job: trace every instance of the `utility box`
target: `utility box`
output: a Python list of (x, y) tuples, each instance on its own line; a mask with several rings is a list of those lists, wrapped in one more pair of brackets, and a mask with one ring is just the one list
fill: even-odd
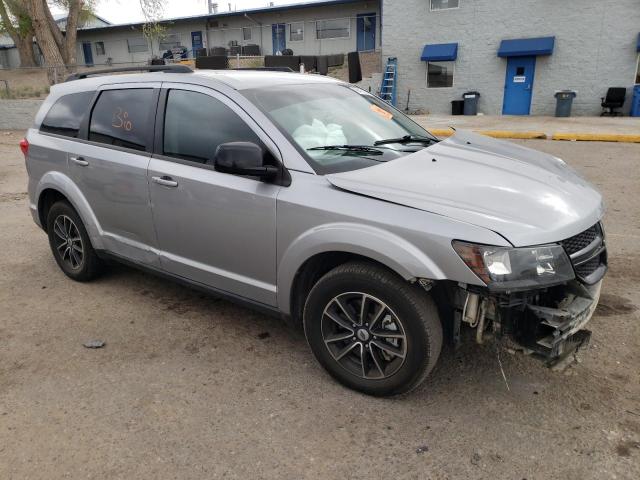
[(635, 117), (640, 117), (640, 84), (636, 84), (633, 90), (632, 105), (631, 109), (630, 116)]
[(463, 94), (464, 104), (464, 115), (477, 115), (478, 108), (478, 104), (480, 93), (475, 91), (471, 91)]
[(571, 117), (572, 103), (577, 94), (575, 91), (569, 90), (563, 90), (561, 91), (557, 91), (554, 95), (556, 99), (556, 104), (555, 117)]

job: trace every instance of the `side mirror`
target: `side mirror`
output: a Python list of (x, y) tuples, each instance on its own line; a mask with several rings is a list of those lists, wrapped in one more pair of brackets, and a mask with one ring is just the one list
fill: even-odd
[(256, 176), (262, 178), (272, 177), (278, 174), (279, 170), (276, 166), (264, 164), (264, 157), (262, 149), (256, 144), (249, 142), (230, 142), (219, 145), (216, 150), (214, 158), (214, 164), (217, 171), (240, 175)]

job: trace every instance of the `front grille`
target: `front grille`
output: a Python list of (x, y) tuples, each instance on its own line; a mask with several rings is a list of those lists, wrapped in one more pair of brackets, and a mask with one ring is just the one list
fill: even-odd
[(607, 257), (604, 241), (604, 234), (600, 222), (586, 230), (574, 236), (560, 242), (569, 256), (574, 267), (576, 277), (581, 281), (588, 284), (592, 284), (600, 280), (606, 271)]
[(598, 256), (580, 265), (575, 268), (576, 273), (579, 277), (583, 278), (587, 277), (591, 274), (600, 266), (601, 262), (601, 256)]
[(568, 255), (573, 255), (591, 244), (600, 234), (601, 231), (598, 223), (588, 229), (574, 236), (562, 241), (561, 243), (565, 249)]

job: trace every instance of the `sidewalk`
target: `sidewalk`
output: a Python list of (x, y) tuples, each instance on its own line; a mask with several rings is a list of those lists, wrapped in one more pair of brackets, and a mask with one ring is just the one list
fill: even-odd
[(640, 142), (640, 117), (576, 117), (562, 118), (542, 116), (482, 116), (415, 115), (411, 117), (417, 122), (437, 135), (446, 136), (448, 127), (452, 126), (457, 129), (467, 129), (489, 134), (491, 136), (503, 138), (547, 138), (561, 140), (621, 141)]

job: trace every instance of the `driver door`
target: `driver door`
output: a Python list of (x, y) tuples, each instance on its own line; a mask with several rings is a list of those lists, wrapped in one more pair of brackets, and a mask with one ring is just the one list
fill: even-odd
[(164, 83), (158, 110), (155, 150), (148, 169), (148, 177), (153, 218), (158, 240), (161, 268), (170, 273), (237, 296), (245, 297), (270, 306), (276, 306), (276, 196), (282, 187), (251, 178), (218, 172), (213, 168), (213, 158), (218, 144), (244, 140), (260, 145), (266, 153), (277, 152), (275, 146), (249, 116), (226, 97), (212, 90), (203, 87)]

